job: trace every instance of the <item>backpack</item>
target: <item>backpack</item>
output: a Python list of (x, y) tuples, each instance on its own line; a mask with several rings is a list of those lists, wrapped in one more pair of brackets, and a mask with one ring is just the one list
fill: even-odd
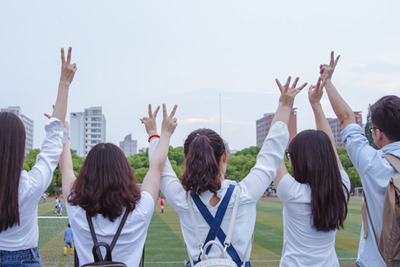
[[(104, 242), (98, 242), (94, 229), (92, 221), (90, 216), (86, 212), (86, 215), (90, 230), (94, 244), (92, 251), (95, 262), (89, 263), (81, 266), (84, 267), (107, 266), (120, 267), (127, 267), (127, 265), (121, 262), (112, 261), (112, 257), (111, 253), (121, 232), (126, 220), (129, 213), (128, 209), (126, 209), (120, 224), (116, 233), (110, 245)], [(107, 257), (103, 258), (99, 247), (106, 247), (106, 256)]]
[[(386, 153), (385, 157), (396, 170), (398, 174), (390, 179), (385, 196), (382, 220), (382, 229), (379, 240), (378, 240), (368, 207), (367, 200), (364, 194), (364, 201), (366, 209), (368, 213), (369, 220), (371, 224), (380, 254), (388, 266), (400, 266), (400, 160), (394, 156)], [(366, 225), (366, 219), (365, 210), (363, 207), (363, 221)], [(364, 224), (364, 238), (367, 238), (366, 226)]]
[[(235, 185), (229, 185), (229, 187), (219, 206), (214, 218), (200, 199), (198, 195), (193, 192), (187, 194), (187, 199), (192, 222), (197, 236), (200, 252), (198, 260), (194, 262), (188, 250), (190, 260), (190, 264), (192, 267), (213, 266), (223, 267), (224, 266), (250, 266), (249, 262), (242, 262), (240, 257), (231, 243), (231, 237), (236, 216), (238, 207), (241, 189), (239, 185), (233, 209), (227, 236), (220, 227), (232, 194), (235, 188)], [(211, 226), (205, 242), (202, 241), (200, 235), (195, 217), (191, 198), (208, 224)], [(210, 258), (208, 255), (212, 245), (217, 246), (220, 251), (220, 256), (216, 258)], [(217, 237), (219, 241), (213, 240)], [(228, 256), (229, 253), (230, 259)]]

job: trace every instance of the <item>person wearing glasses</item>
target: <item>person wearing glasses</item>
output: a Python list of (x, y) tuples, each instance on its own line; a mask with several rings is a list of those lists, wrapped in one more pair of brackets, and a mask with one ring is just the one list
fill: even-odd
[(274, 181), (278, 196), (284, 205), (283, 212), (284, 239), (280, 266), (340, 266), (335, 249), (335, 238), (337, 230), (342, 227), (347, 214), (347, 203), (349, 198), (350, 182), (349, 178), (342, 166), (335, 145), (333, 134), (324, 114), (320, 102), (323, 92), (323, 86), (326, 81), (319, 78), (315, 86), (310, 86), (308, 94), (310, 103), (314, 114), (317, 130), (306, 130), (297, 134), (290, 143), (286, 155), (290, 162), (293, 173), (289, 174), (284, 161), (281, 163)]
[[(373, 139), (379, 150), (377, 150), (370, 146), (369, 142), (364, 133), (363, 129), (356, 123), (353, 111), (350, 107), (340, 95), (334, 86), (331, 81), (332, 74), (339, 58), (334, 59), (334, 54), (332, 51), (331, 56), (330, 64), (321, 65), (320, 70), (322, 77), (326, 77), (327, 81), (325, 87), (333, 109), (342, 126), (342, 138), (346, 146), (349, 157), (360, 176), (364, 193), (364, 199), (367, 199), (369, 210), (378, 240), (382, 229), (382, 213), (386, 191), (390, 178), (398, 174), (395, 170), (384, 156), (386, 154), (390, 154), (400, 159), (400, 97), (393, 95), (384, 96), (368, 108), (370, 109), (372, 128), (371, 128)], [(361, 231), (363, 237), (365, 229), (368, 233), (367, 238), (361, 237), (358, 252), (357, 266), (386, 266), (386, 265), (378, 250), (371, 223), (368, 221), (366, 230), (363, 225)]]
[[(167, 160), (161, 175), (160, 189), (171, 205), (179, 215), (182, 232), (191, 262), (195, 264), (200, 260), (200, 255), (206, 240), (215, 240), (224, 244), (223, 233), (228, 234), (229, 224), (233, 215), (233, 206), (239, 193), (238, 207), (234, 225), (233, 233), (230, 245), (227, 249), (230, 258), (240, 266), (250, 266), (250, 258), (252, 243), (252, 239), (256, 218), (256, 204), (270, 184), (275, 175), (279, 165), (282, 161), (289, 137), (288, 127), (287, 126), (295, 97), (306, 84), (297, 87), (298, 78), (290, 86), (290, 76), (283, 86), (276, 80), (281, 93), (279, 105), (270, 130), (258, 155), (256, 164), (245, 178), (240, 182), (225, 179), (228, 158), (227, 149), (221, 136), (211, 129), (198, 129), (189, 134), (184, 144), (185, 168), (181, 183), (172, 168), (171, 163)], [(223, 218), (222, 223), (215, 236), (210, 229), (208, 222), (203, 218), (202, 213), (206, 210), (214, 219), (220, 206), (224, 207), (225, 196), (232, 194)], [(198, 232), (203, 243), (203, 247), (199, 249), (199, 241), (196, 230), (192, 223), (189, 206), (193, 202), (193, 214), (198, 226)], [(211, 258), (218, 257), (221, 253), (217, 246), (213, 245), (207, 256)], [(153, 155), (159, 139), (152, 139), (149, 148), (149, 159)], [(203, 205), (200, 212), (198, 206), (199, 198)], [(190, 192), (193, 199), (187, 197)], [(149, 132), (149, 136), (155, 133)]]

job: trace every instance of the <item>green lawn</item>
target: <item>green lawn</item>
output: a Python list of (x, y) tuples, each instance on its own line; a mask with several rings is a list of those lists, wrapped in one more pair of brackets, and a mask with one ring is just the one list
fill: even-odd
[[(184, 261), (188, 259), (181, 232), (180, 230), (179, 219), (176, 213), (170, 206), (166, 206), (164, 214), (160, 214), (160, 208), (158, 203), (150, 225), (146, 241), (145, 256), (145, 266), (184, 266)], [(279, 199), (272, 198), (260, 200), (257, 206), (257, 218), (251, 260), (253, 267), (264, 266), (278, 266), (282, 248), (283, 233), (282, 218), (282, 205)], [(63, 234), (64, 230), (67, 226), (67, 214), (64, 206), (63, 218), (45, 219), (39, 219), (39, 247), (44, 266), (73, 266), (73, 255), (63, 256)], [(361, 214), (360, 210), (361, 202), (361, 198), (354, 198), (350, 200), (348, 216), (345, 222), (345, 229), (338, 231), (336, 238), (336, 249), (341, 265), (355, 265), (355, 260), (357, 256), (357, 251), (361, 226)], [(55, 216), (54, 209), (54, 200), (49, 200), (45, 203), (41, 200), (38, 213), (39, 216)]]

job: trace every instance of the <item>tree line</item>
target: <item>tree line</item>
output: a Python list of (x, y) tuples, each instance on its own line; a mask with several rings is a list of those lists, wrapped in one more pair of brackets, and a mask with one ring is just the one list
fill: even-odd
[[(256, 162), (256, 158), (261, 148), (259, 147), (253, 146), (244, 149), (228, 156), (228, 163), (226, 173), (226, 179), (241, 181), (250, 171)], [(142, 148), (138, 153), (127, 158), (128, 161), (133, 171), (138, 183), (141, 183), (149, 169), (148, 148)], [(361, 187), (361, 180), (350, 159), (345, 148), (341, 147), (337, 147), (340, 160), (351, 181), (351, 191), (353, 191), (355, 187)], [(182, 177), (184, 170), (184, 154), (182, 146), (174, 148), (171, 145), (169, 148), (168, 157), (171, 163), (173, 169), (179, 178)], [(61, 175), (58, 166), (53, 173), (53, 179), (47, 191), (48, 194), (52, 196), (61, 192)], [(24, 170), (29, 171), (35, 163), (36, 157), (39, 153), (39, 149), (32, 149), (25, 159), (23, 166)], [(72, 150), (71, 151), (75, 175), (78, 175), (85, 159), (76, 155), (76, 151)], [(370, 131), (371, 126), (370, 112), (368, 112), (366, 126), (364, 127), (366, 137), (368, 138), (370, 145), (377, 149)], [(291, 174), (291, 166), (289, 160), (285, 157), (285, 163), (288, 170)]]
[[(253, 146), (244, 149), (228, 156), (228, 164), (226, 172), (226, 179), (241, 181), (250, 171), (256, 162), (256, 158), (261, 148), (259, 147)], [(138, 183), (142, 182), (149, 168), (148, 148), (142, 148), (138, 153), (127, 158)], [(352, 190), (356, 187), (360, 187), (361, 183), (360, 178), (349, 157), (345, 148), (337, 147), (337, 149), (341, 163), (348, 174), (351, 181)], [(179, 178), (182, 177), (184, 170), (184, 156), (183, 147), (174, 147), (170, 146), (169, 148), (168, 157), (171, 163), (173, 169)], [(54, 171), (52, 183), (46, 192), (50, 195), (60, 194), (61, 186), (61, 176), (58, 166)], [(36, 157), (39, 152), (39, 149), (32, 149), (25, 159), (23, 167), (24, 170), (29, 171), (34, 165)], [(77, 176), (86, 158), (77, 156), (76, 151), (71, 150), (75, 175)], [(285, 163), (290, 173), (291, 172), (290, 161), (285, 156)]]

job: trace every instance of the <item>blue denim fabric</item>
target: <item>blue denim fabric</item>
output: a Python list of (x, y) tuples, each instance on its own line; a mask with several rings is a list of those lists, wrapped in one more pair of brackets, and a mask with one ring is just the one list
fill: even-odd
[(0, 251), (1, 256), (0, 257), (0, 266), (8, 266), (37, 267), (41, 267), (42, 265), (41, 259), (38, 248), (36, 248), (38, 247), (30, 249), (17, 251)]

